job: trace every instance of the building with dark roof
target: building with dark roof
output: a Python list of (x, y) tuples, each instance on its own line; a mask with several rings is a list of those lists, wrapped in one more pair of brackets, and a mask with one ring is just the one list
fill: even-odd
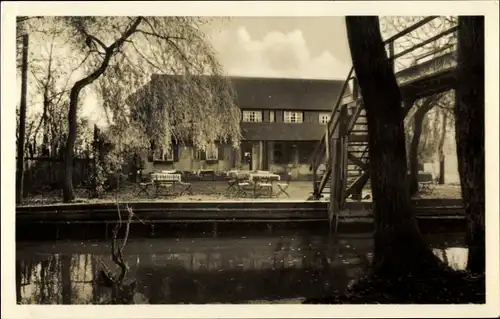
[[(149, 156), (144, 166), (146, 171), (161, 169), (173, 169), (182, 171), (203, 170), (223, 171), (236, 168), (245, 170), (269, 170), (277, 173), (290, 172), (294, 178), (304, 178), (310, 174), (308, 167), (309, 159), (317, 142), (323, 135), (332, 110), (342, 89), (344, 81), (334, 80), (240, 77), (230, 77), (236, 93), (236, 105), (242, 110), (241, 126), (242, 140), (239, 151), (228, 145), (219, 145), (210, 152), (200, 152), (188, 147), (175, 147), (170, 155), (156, 152)], [(160, 77), (175, 77), (167, 75), (153, 75), (152, 82), (160, 80)]]

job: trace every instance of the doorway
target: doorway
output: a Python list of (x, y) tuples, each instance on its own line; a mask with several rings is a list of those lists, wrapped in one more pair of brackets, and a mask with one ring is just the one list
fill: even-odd
[(246, 169), (249, 170), (253, 170), (253, 164), (252, 166), (253, 158), (253, 144), (249, 142), (242, 142), (241, 145), (241, 163), (244, 170)]

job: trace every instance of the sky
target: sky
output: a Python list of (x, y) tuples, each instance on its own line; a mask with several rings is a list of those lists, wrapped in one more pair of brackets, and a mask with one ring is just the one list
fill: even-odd
[(351, 61), (344, 21), (344, 17), (234, 17), (229, 20), (214, 21), (207, 32), (223, 66), (229, 75), (269, 77), (287, 77), (333, 79), (342, 79), (346, 77), (351, 65)]

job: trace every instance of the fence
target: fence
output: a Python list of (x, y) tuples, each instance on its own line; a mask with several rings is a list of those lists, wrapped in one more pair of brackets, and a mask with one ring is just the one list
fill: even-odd
[[(61, 183), (64, 173), (64, 162), (61, 158), (41, 157), (31, 157), (25, 159), (24, 163), (25, 167), (24, 174), (24, 192), (27, 194), (37, 193), (44, 189), (61, 189)], [(74, 187), (86, 187), (91, 185), (91, 178), (94, 167), (94, 162), (92, 158), (74, 158), (73, 183)]]

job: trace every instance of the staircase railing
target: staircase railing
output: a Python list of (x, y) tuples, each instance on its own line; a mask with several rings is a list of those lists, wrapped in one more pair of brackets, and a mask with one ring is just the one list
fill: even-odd
[(330, 139), (332, 134), (334, 133), (338, 126), (340, 121), (339, 111), (347, 89), (350, 81), (354, 79), (353, 74), (355, 69), (352, 67), (349, 72), (346, 80), (343, 84), (338, 97), (336, 103), (332, 109), (331, 117), (330, 118), (326, 125), (325, 134), (317, 143), (313, 152), (310, 164), (310, 169), (313, 174), (313, 181), (314, 189), (313, 196), (317, 195), (318, 186), (317, 175), (317, 171), (323, 160), (325, 156), (327, 149), (327, 143)]

